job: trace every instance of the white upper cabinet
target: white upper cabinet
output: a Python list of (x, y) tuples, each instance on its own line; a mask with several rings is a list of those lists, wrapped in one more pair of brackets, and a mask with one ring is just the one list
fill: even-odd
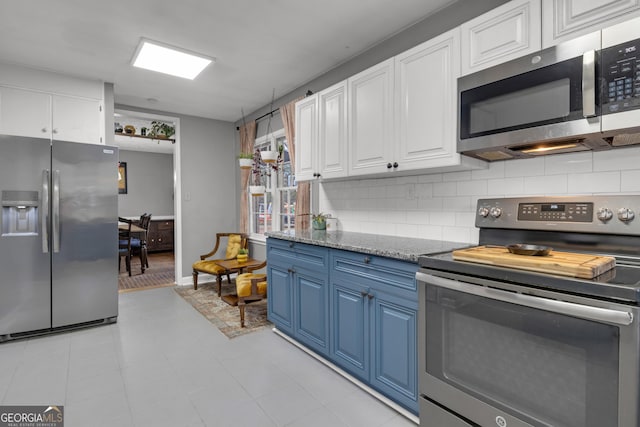
[(318, 130), (318, 172), (321, 178), (339, 178), (347, 176), (348, 170), (347, 120), (347, 84), (346, 80), (318, 93), (318, 107), (319, 111)]
[(102, 110), (101, 102), (97, 100), (86, 99), (56, 95), (52, 95), (52, 125), (53, 139), (83, 143), (100, 144), (104, 143), (101, 138), (102, 118), (104, 114)]
[(394, 152), (392, 139), (393, 133), (393, 101), (394, 79), (394, 59), (391, 58), (351, 77), (348, 80), (348, 115), (349, 165), (348, 172), (350, 176), (370, 174), (383, 172), (387, 165), (391, 165)]
[(543, 48), (549, 47), (562, 42), (631, 18), (635, 16), (640, 16), (640, 0), (542, 0), (542, 32)]
[(318, 119), (318, 94), (304, 98), (296, 103), (295, 120), (296, 137), (295, 154), (295, 172), (296, 180), (300, 181), (309, 180), (317, 177), (318, 139), (318, 133), (317, 129)]
[(461, 41), (462, 75), (466, 75), (516, 58), (541, 49), (541, 9), (540, 0), (513, 0), (461, 25)]
[(52, 133), (51, 128), (51, 98), (49, 94), (7, 87), (0, 87), (0, 134), (40, 138), (50, 138)]
[(457, 92), (456, 79), (460, 74), (459, 43), (459, 29), (454, 29), (399, 55), (395, 58), (396, 96), (395, 111), (396, 125), (395, 150), (393, 161), (396, 170), (400, 171), (441, 167), (455, 165), (461, 161), (456, 151), (456, 102)]

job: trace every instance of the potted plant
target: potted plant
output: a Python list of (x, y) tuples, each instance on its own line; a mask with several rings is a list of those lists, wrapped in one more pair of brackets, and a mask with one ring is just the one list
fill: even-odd
[(311, 214), (312, 218), (312, 226), (313, 230), (326, 230), (326, 219), (330, 216), (327, 214), (320, 213), (318, 214)]
[(248, 169), (252, 168), (253, 164), (253, 154), (251, 153), (247, 153), (241, 152), (238, 156), (238, 157), (240, 168), (247, 169)]
[(247, 262), (248, 260), (248, 250), (243, 248), (241, 248), (240, 250), (239, 248), (236, 258), (238, 262)]
[(268, 172), (267, 165), (263, 162), (261, 158), (260, 151), (256, 149), (253, 155), (252, 163), (251, 182), (249, 186), (249, 190), (252, 196), (260, 196), (264, 195), (266, 188), (263, 181), (263, 176)]
[(277, 161), (279, 152), (274, 150), (266, 150), (260, 152), (261, 158), (263, 162), (268, 163), (274, 163)]
[(167, 139), (172, 137), (175, 133), (175, 126), (159, 121), (151, 121), (151, 127), (149, 131), (149, 136), (159, 139)]

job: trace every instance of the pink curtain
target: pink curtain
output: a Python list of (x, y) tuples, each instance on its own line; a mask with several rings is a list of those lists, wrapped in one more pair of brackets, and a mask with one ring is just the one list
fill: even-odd
[[(247, 193), (251, 171), (251, 169), (245, 169), (241, 168), (240, 207), (240, 231), (243, 233), (249, 233), (248, 209), (248, 200)], [(256, 122), (252, 121), (239, 127), (240, 139), (240, 151), (243, 153), (252, 153), (256, 134)]]
[[(309, 229), (310, 217), (309, 219), (310, 201), (310, 183), (306, 182), (298, 182), (297, 187), (296, 215), (295, 220), (295, 229), (300, 231)], [(283, 123), (286, 137), (289, 145), (289, 153), (291, 161), (291, 167), (295, 172), (295, 103), (304, 97), (300, 97), (279, 108)]]

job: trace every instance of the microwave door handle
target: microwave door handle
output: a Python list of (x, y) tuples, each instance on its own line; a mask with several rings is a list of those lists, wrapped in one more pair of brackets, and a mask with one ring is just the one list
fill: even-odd
[(634, 317), (632, 313), (623, 311), (590, 306), (528, 295), (475, 285), (439, 277), (418, 272), (416, 277), (419, 281), (426, 282), (433, 285), (457, 291), (482, 297), (551, 312), (562, 314), (593, 321), (611, 323), (623, 326), (627, 326), (633, 323)]
[(595, 50), (590, 50), (583, 54), (582, 90), (583, 98), (583, 115), (586, 118), (596, 116), (596, 106), (595, 101), (596, 95), (595, 88), (596, 90)]

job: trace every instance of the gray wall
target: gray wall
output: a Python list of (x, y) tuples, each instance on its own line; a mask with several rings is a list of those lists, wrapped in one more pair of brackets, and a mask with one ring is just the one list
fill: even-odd
[(173, 155), (167, 154), (121, 150), (119, 154), (120, 162), (127, 162), (127, 184), (128, 190), (127, 194), (120, 194), (118, 198), (119, 202), (118, 215), (124, 217), (137, 217), (144, 213), (149, 213), (155, 216), (172, 216), (174, 212)]

